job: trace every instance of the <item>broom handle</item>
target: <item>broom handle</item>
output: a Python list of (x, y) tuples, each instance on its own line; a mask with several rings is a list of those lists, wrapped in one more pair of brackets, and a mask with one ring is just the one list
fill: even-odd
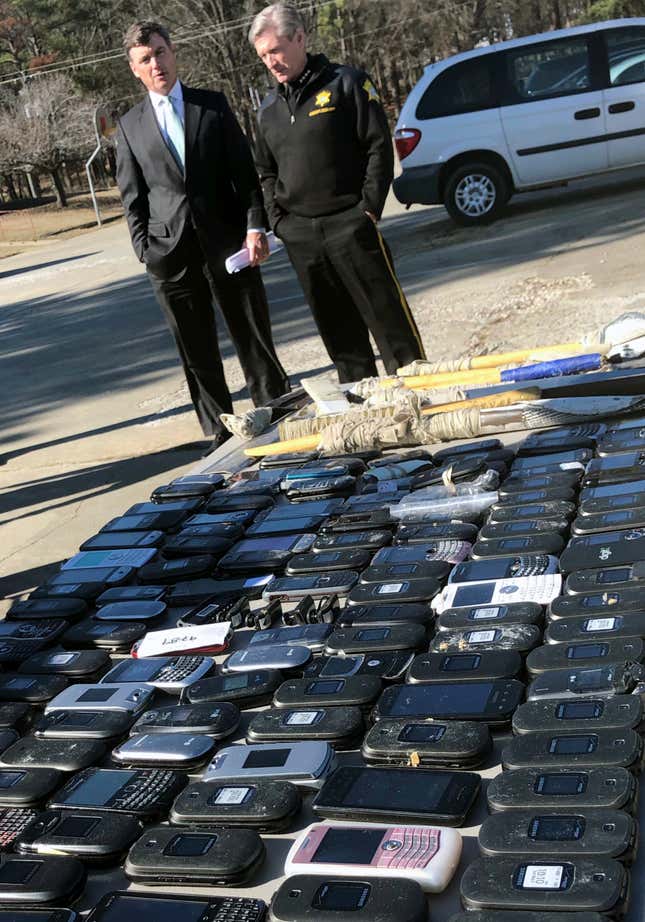
[[(506, 406), (510, 403), (535, 400), (540, 398), (540, 392), (538, 388), (528, 388), (523, 390), (514, 390), (470, 399), (464, 401), (427, 408), (421, 411), (424, 416), (476, 407), (485, 408), (493, 408)], [(278, 442), (244, 449), (244, 453), (249, 457), (275, 456), (280, 454), (312, 451), (317, 449), (320, 441), (320, 434), (314, 434)]]

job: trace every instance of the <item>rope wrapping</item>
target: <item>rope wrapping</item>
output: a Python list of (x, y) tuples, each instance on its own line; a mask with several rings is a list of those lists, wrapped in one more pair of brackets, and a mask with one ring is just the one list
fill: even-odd
[(268, 407), (256, 407), (239, 416), (232, 414), (221, 414), (220, 419), (225, 428), (234, 435), (246, 440), (256, 437), (265, 431), (271, 423), (272, 417), (272, 410)]

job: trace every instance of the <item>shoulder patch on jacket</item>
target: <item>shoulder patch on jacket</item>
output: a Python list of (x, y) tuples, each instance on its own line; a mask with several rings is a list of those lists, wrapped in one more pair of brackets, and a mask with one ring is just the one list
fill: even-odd
[(369, 101), (380, 102), (380, 97), (378, 92), (376, 88), (370, 79), (366, 78), (361, 88), (367, 93)]

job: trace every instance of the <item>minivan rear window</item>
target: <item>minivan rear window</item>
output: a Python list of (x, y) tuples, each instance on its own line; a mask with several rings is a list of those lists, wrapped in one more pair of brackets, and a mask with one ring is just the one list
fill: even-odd
[(478, 111), (496, 107), (498, 103), (494, 89), (493, 66), (497, 55), (488, 54), (455, 64), (441, 73), (429, 85), (417, 106), (416, 119), (430, 119)]
[(575, 36), (566, 39), (525, 46), (506, 52), (506, 77), (510, 97), (507, 102), (525, 102), (581, 92), (592, 88), (591, 66), (587, 38), (583, 36)]

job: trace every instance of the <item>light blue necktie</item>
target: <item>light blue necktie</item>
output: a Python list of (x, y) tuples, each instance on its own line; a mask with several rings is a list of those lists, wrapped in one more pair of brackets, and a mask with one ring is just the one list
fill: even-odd
[(181, 118), (175, 107), (175, 103), (172, 97), (164, 97), (163, 107), (166, 141), (170, 150), (177, 162), (183, 172), (185, 169), (185, 137), (184, 126)]

